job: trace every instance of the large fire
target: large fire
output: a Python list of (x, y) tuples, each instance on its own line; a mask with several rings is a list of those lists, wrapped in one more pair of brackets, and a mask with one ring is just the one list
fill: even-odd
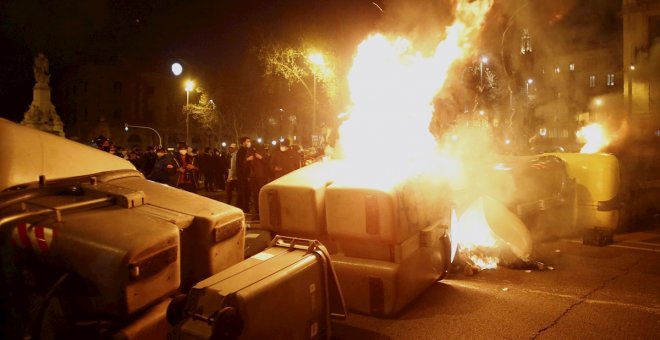
[[(492, 0), (461, 0), (456, 3), (453, 23), (445, 29), (445, 39), (438, 43), (431, 53), (424, 54), (415, 48), (414, 43), (402, 37), (387, 37), (381, 34), (371, 35), (359, 45), (354, 62), (348, 77), (352, 104), (345, 116), (349, 117), (339, 128), (339, 145), (341, 157), (353, 165), (348, 180), (357, 180), (381, 188), (393, 187), (403, 181), (423, 172), (436, 174), (453, 185), (467, 180), (458, 156), (447, 151), (451, 149), (439, 144), (428, 129), (433, 115), (433, 99), (443, 87), (453, 64), (457, 61), (473, 53), (470, 42), (477, 38), (486, 16), (492, 5)], [(455, 228), (461, 229), (453, 243), (459, 242), (462, 250), (495, 246), (495, 239), (485, 218), (482, 200), (478, 200), (458, 218)], [(491, 268), (496, 265), (496, 260), (488, 259), (484, 262), (475, 258), (475, 263), (481, 268)], [(429, 195), (439, 195), (435, 192)]]
[(610, 139), (607, 135), (603, 126), (597, 123), (593, 123), (585, 126), (580, 129), (576, 134), (579, 140), (585, 142), (585, 145), (581, 148), (580, 153), (596, 153), (600, 151), (604, 148), (610, 143)]
[(470, 205), (465, 212), (463, 212), (457, 221), (457, 225), (452, 226), (452, 233), (451, 237), (453, 241), (460, 245), (460, 251), (474, 263), (478, 267), (482, 269), (492, 269), (497, 267), (498, 261), (496, 257), (481, 253), (477, 253), (477, 249), (485, 249), (494, 248), (497, 244), (497, 239), (486, 219), (483, 203), (483, 198), (479, 198)]
[[(476, 39), (486, 14), (492, 5), (492, 0), (460, 1), (456, 6), (454, 23), (445, 30), (446, 38), (436, 46), (431, 55), (427, 56), (415, 49), (412, 42), (402, 37), (389, 38), (381, 34), (372, 35), (360, 44), (348, 77), (352, 103), (347, 119), (339, 129), (341, 150), (345, 159), (380, 167), (385, 160), (391, 165), (391, 158), (397, 159), (396, 166), (406, 165), (406, 169), (388, 172), (404, 176), (430, 165), (436, 162), (436, 141), (428, 129), (433, 113), (432, 100), (444, 84), (452, 64), (469, 53), (470, 41)], [(388, 147), (376, 147), (386, 143)]]

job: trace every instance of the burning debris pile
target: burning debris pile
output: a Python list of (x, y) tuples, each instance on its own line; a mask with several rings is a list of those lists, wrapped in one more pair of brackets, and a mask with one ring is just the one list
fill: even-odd
[(478, 198), (465, 209), (453, 224), (451, 230), (452, 241), (455, 245), (454, 272), (462, 268), (465, 275), (471, 275), (485, 269), (494, 269), (499, 265), (517, 269), (530, 269), (543, 270), (546, 266), (540, 262), (532, 260), (532, 241), (530, 233), (523, 222), (503, 204), (487, 196), (483, 196)]
[[(461, 246), (460, 255), (475, 268), (496, 268), (504, 249), (518, 260), (529, 261), (532, 244), (528, 229), (505, 205), (491, 198), (471, 195), (472, 199), (456, 198), (476, 173), (464, 169), (476, 166), (465, 159), (478, 158), (487, 153), (489, 140), (481, 140), (482, 146), (459, 149), (443, 144), (454, 143), (450, 140), (439, 144), (429, 129), (433, 114), (433, 99), (443, 88), (454, 63), (472, 54), (472, 44), (478, 37), (486, 16), (492, 5), (492, 0), (458, 1), (454, 9), (454, 22), (446, 28), (444, 37), (431, 52), (425, 54), (415, 48), (414, 43), (402, 37), (388, 37), (382, 34), (373, 34), (359, 45), (348, 79), (352, 105), (343, 116), (349, 118), (339, 127), (338, 156), (349, 170), (336, 174), (335, 183), (352, 183), (358, 186), (397, 192), (406, 221), (404, 225), (414, 228), (421, 228), (434, 222), (454, 220), (451, 224), (452, 244)], [(398, 140), (387, 148), (372, 148), (373, 141), (387, 140), (396, 135)], [(455, 211), (441, 210), (451, 200), (456, 202)], [(396, 160), (392, 162), (392, 155), (396, 155)]]

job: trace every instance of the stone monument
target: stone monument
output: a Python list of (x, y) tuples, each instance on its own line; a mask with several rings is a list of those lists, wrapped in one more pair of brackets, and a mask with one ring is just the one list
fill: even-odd
[(49, 71), (49, 63), (46, 57), (40, 52), (34, 61), (33, 71), (36, 83), (33, 89), (33, 100), (28, 111), (24, 114), (24, 118), (21, 124), (30, 127), (64, 137), (63, 124), (60, 118), (56, 112), (54, 106), (51, 101), (51, 89), (49, 85), (50, 76)]

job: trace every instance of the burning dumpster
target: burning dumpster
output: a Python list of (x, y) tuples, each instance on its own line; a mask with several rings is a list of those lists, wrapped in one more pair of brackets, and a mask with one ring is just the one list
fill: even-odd
[(584, 244), (604, 245), (612, 242), (613, 232), (617, 228), (619, 216), (619, 209), (622, 203), (620, 199), (620, 175), (618, 159), (614, 155), (601, 153), (586, 154), (582, 153), (559, 153), (554, 155), (562, 159), (567, 165), (568, 174), (576, 180), (577, 206), (577, 228), (583, 232), (583, 240)]
[(337, 177), (341, 169), (340, 161), (331, 161), (313, 164), (297, 170), (292, 174), (285, 175), (267, 184), (262, 188), (259, 196), (260, 204), (260, 226), (265, 229), (275, 234), (316, 239), (321, 241), (332, 254), (335, 249), (333, 242), (328, 236), (326, 224), (325, 205), (326, 189)]
[(512, 157), (503, 159), (492, 167), (492, 177), (486, 176), (486, 186), (481, 191), (505, 204), (509, 209), (521, 218), (536, 240), (576, 235), (580, 232), (576, 226), (577, 212), (577, 199), (575, 179), (570, 176), (567, 169), (567, 164), (561, 158), (551, 155)]
[(11, 146), (0, 170), (0, 248), (2, 252), (2, 281), (12, 293), (7, 299), (12, 305), (2, 307), (17, 317), (14, 327), (17, 336), (60, 336), (90, 338), (115, 335), (126, 338), (153, 338), (164, 333), (165, 305), (173, 294), (243, 259), (244, 217), (240, 210), (209, 199), (148, 181), (127, 161), (107, 153), (58, 137), (0, 119), (0, 143)]
[[(414, 176), (402, 181), (370, 181), (361, 176), (351, 179), (347, 174), (351, 168), (349, 163), (339, 160), (315, 164), (311, 168), (297, 170), (267, 185), (260, 192), (260, 213), (264, 226), (280, 233), (294, 236), (320, 238), (331, 245), (331, 257), (349, 309), (368, 314), (381, 315), (393, 315), (434, 282), (443, 277), (449, 269), (450, 247), (448, 234), (450, 210), (450, 193), (441, 180), (434, 180), (433, 176), (423, 175)], [(314, 199), (302, 200), (306, 196)]]

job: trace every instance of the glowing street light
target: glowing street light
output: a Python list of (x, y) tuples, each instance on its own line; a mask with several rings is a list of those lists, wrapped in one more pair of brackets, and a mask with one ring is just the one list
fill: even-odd
[(488, 63), (488, 57), (484, 56), (483, 55), (480, 59), (480, 84), (483, 88), (483, 65)]
[(634, 64), (630, 64), (629, 69), (630, 71), (628, 75), (628, 81), (627, 96), (628, 94), (627, 101), (627, 106), (628, 106), (627, 110), (627, 114), (630, 115), (632, 111), (633, 93), (633, 87), (632, 89), (634, 72), (636, 68)]
[(325, 61), (324, 56), (320, 53), (313, 53), (308, 56), (308, 60), (313, 64), (317, 66), (325, 66)]
[(308, 56), (308, 60), (315, 66), (312, 73), (313, 75), (313, 102), (312, 125), (312, 136), (315, 132), (316, 122), (316, 108), (317, 78), (317, 74), (319, 69), (325, 67), (325, 60), (324, 56), (320, 53), (313, 53)]
[(260, 136), (258, 139), (257, 137), (257, 142), (258, 144), (262, 144), (263, 140)]
[(189, 102), (189, 96), (190, 92), (194, 89), (195, 84), (192, 80), (188, 80), (185, 84), (186, 98), (186, 145), (190, 145), (189, 140), (189, 108), (188, 110)]
[(187, 94), (186, 103), (186, 105), (189, 105), (189, 94), (194, 88), (195, 83), (191, 80), (187, 80), (189, 81), (186, 81), (185, 86), (184, 88)]
[(526, 88), (527, 96), (529, 96), (529, 86), (534, 83), (534, 80), (530, 78), (530, 79), (527, 80), (526, 84)]
[(227, 143), (226, 142), (222, 142), (221, 145), (224, 149), (227, 145)]

